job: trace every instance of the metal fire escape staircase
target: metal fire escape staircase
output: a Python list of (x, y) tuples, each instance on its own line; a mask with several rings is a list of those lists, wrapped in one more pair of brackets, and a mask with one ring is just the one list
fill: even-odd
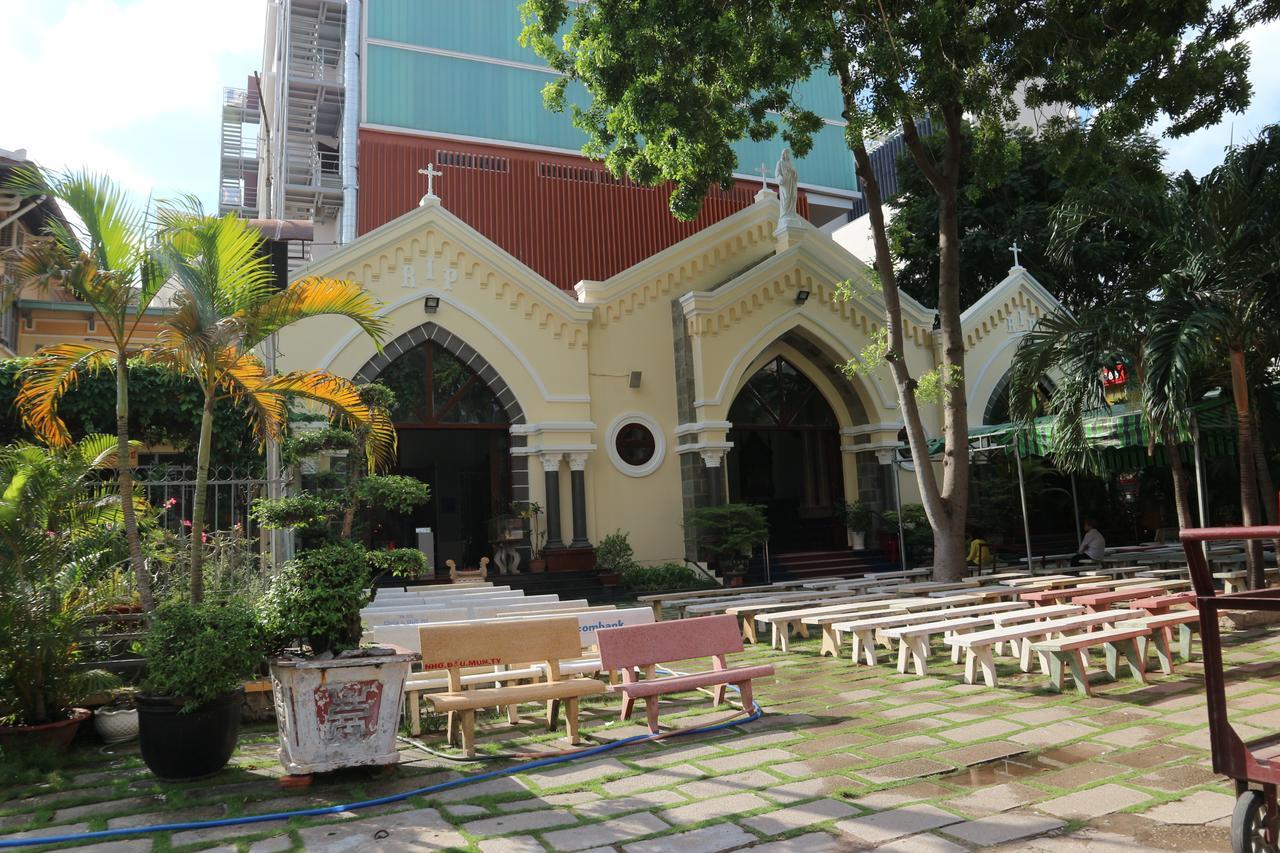
[(339, 126), (344, 98), (343, 67), (343, 30), (345, 23), (345, 5), (339, 0), (290, 0), (288, 15), (288, 39), (285, 122), (283, 130), (284, 216), (291, 219), (324, 219), (335, 217), (341, 205), (342, 191), (338, 149)]
[(250, 125), (257, 126), (260, 121), (259, 95), (254, 80), (250, 77), (247, 89), (224, 88), (220, 142), (219, 215), (231, 212), (250, 218), (258, 216), (258, 153), (255, 133), (253, 141), (246, 141), (245, 126)]

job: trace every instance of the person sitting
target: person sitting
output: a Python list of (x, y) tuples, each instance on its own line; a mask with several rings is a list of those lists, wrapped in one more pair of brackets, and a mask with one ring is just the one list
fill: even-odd
[(1106, 548), (1105, 538), (1095, 526), (1091, 519), (1086, 519), (1083, 523), (1083, 535), (1078, 553), (1074, 555), (1071, 561), (1071, 566), (1078, 566), (1085, 562), (1095, 562), (1101, 560), (1105, 554)]
[(980, 568), (994, 566), (994, 558), (987, 542), (980, 531), (975, 531), (970, 543), (966, 560), (968, 564)]

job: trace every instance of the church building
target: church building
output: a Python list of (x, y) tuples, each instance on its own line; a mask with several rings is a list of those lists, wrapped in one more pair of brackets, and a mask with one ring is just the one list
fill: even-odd
[[(433, 528), (439, 564), (450, 558), (467, 567), (492, 554), (489, 522), (533, 501), (541, 505), (547, 559), (590, 567), (593, 544), (616, 530), (626, 531), (641, 562), (697, 559), (684, 537), (684, 514), (692, 507), (734, 501), (765, 506), (773, 556), (797, 552), (849, 553), (842, 505), (859, 499), (892, 509), (896, 483), (905, 504), (916, 495), (911, 463), (899, 453), (902, 419), (887, 368), (849, 380), (838, 368), (873, 342), (886, 317), (881, 295), (870, 285), (867, 267), (822, 230), (796, 214), (795, 183), (784, 187), (782, 204), (773, 189), (761, 188), (745, 206), (600, 281), (581, 276), (566, 290), (460, 217), (435, 191), (464, 166), (430, 165), (420, 205), (376, 227), (295, 273), (351, 279), (377, 296), (390, 329), (381, 349), (347, 320), (317, 317), (282, 332), (277, 369), (323, 368), (358, 381), (381, 381), (395, 390), (400, 472), (429, 481), (434, 499), (415, 516), (385, 519), (384, 534), (397, 544), (412, 545), (417, 528)], [(970, 423), (980, 425), (1003, 406), (1008, 368), (1018, 339), (1040, 318), (1059, 305), (1016, 261), (1008, 277), (964, 313)], [(933, 312), (903, 294), (907, 358), (915, 376), (934, 368), (940, 353)], [(582, 253), (569, 241), (536, 248), (567, 270)], [(846, 278), (855, 282), (855, 299), (838, 301), (835, 287)], [(925, 406), (930, 434), (939, 433), (941, 409)], [(629, 225), (621, 220), (608, 239), (626, 244)], [(511, 197), (502, 214), (518, 217), (521, 200)]]

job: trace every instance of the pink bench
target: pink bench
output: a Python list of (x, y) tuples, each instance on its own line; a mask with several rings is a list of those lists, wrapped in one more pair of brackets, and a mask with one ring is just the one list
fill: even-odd
[[(645, 699), (648, 726), (651, 732), (658, 733), (658, 699), (660, 695), (712, 687), (715, 704), (723, 703), (727, 686), (734, 685), (740, 690), (742, 706), (749, 711), (753, 706), (751, 679), (773, 675), (773, 665), (728, 667), (725, 655), (744, 649), (736, 618), (728, 614), (644, 625), (599, 630), (596, 635), (603, 669), (622, 671), (622, 683), (609, 686), (612, 691), (623, 693), (621, 719), (630, 720), (636, 699)], [(657, 666), (708, 657), (712, 660), (712, 669), (685, 675), (657, 676)], [(636, 668), (643, 669), (645, 679), (639, 680)]]

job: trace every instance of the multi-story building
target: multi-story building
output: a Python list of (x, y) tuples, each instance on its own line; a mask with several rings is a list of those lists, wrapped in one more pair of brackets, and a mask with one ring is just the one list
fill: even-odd
[[(222, 207), (264, 217), (313, 220), (317, 257), (415, 208), (427, 185), (419, 170), (430, 166), (442, 173), (435, 181), (436, 194), (465, 221), (565, 290), (581, 279), (603, 279), (747, 206), (761, 184), (760, 166), (772, 169), (784, 144), (779, 140), (738, 142), (738, 183), (727, 191), (714, 190), (695, 222), (678, 223), (667, 210), (668, 187), (648, 188), (612, 177), (602, 165), (579, 154), (585, 136), (563, 116), (545, 110), (539, 91), (555, 75), (537, 55), (519, 44), (520, 0), (273, 0), (268, 4), (260, 97), (253, 79), (245, 90), (230, 90), (224, 104)], [(801, 85), (797, 96), (826, 120), (811, 153), (797, 164), (803, 178), (801, 212), (816, 224), (843, 218), (857, 197), (854, 164), (844, 142), (838, 88), (835, 78), (816, 78)], [(249, 138), (256, 139), (257, 163), (244, 156)], [(624, 228), (629, 240), (612, 239)]]

